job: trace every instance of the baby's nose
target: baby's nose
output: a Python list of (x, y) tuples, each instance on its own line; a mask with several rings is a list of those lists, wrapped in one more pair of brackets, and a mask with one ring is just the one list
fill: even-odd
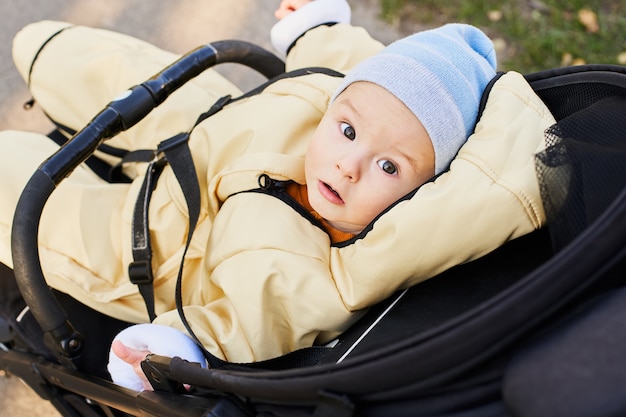
[(338, 160), (336, 164), (337, 168), (340, 172), (342, 176), (353, 182), (358, 181), (362, 167), (361, 169), (361, 163), (360, 159), (353, 155), (349, 156), (346, 156)]

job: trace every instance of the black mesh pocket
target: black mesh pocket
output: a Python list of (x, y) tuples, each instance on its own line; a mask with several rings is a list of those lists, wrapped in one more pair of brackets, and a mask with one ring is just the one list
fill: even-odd
[(561, 120), (546, 130), (546, 150), (536, 155), (536, 166), (542, 199), (555, 251), (561, 249), (570, 242), (597, 218), (626, 186), (626, 96), (615, 96), (600, 101)]

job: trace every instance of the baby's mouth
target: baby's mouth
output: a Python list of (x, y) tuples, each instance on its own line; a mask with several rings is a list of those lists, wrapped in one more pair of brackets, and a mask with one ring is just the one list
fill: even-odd
[(335, 204), (343, 204), (343, 201), (341, 197), (337, 191), (333, 189), (333, 187), (327, 183), (323, 182), (320, 182), (320, 189), (325, 198)]
[(340, 198), (340, 197), (337, 191), (334, 190), (329, 184), (325, 183), (325, 186), (333, 193), (338, 197)]

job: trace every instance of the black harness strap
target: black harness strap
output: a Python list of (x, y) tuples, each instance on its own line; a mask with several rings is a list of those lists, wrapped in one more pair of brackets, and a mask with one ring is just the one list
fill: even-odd
[(150, 241), (148, 208), (152, 192), (155, 188), (159, 177), (165, 165), (164, 157), (158, 158), (154, 152), (155, 156), (148, 166), (146, 174), (138, 195), (138, 198), (134, 208), (132, 227), (132, 246), (133, 262), (130, 263), (128, 270), (130, 281), (137, 286), (145, 302), (150, 321), (153, 321), (156, 317), (154, 305), (154, 298), (152, 264), (152, 253)]
[(173, 143), (173, 146), (163, 149), (164, 153), (183, 192), (187, 204), (189, 221), (187, 237), (179, 268), (176, 285), (175, 296), (175, 301), (178, 313), (186, 329), (197, 345), (201, 347), (206, 356), (208, 352), (204, 349), (188, 323), (184, 315), (182, 299), (182, 283), (184, 263), (200, 213), (201, 199), (200, 189), (194, 164), (187, 142), (189, 135), (187, 134), (184, 143)]
[[(151, 197), (163, 168), (169, 163), (182, 188), (188, 205), (189, 215), (189, 222), (188, 241), (184, 251), (179, 274), (179, 282), (182, 275), (182, 264), (198, 219), (200, 208), (200, 191), (193, 162), (188, 145), (190, 133), (184, 132), (162, 142), (158, 145), (157, 150), (148, 150), (142, 149), (128, 152), (123, 158), (121, 162), (111, 168), (111, 172), (122, 173), (123, 164), (134, 162), (149, 162), (144, 180), (140, 189), (133, 213), (132, 234), (132, 248), (133, 260), (130, 264), (128, 269), (130, 281), (137, 286), (146, 306), (149, 318), (151, 322), (156, 318), (153, 283), (152, 258), (152, 249), (150, 240), (148, 211)], [(203, 120), (221, 110), (231, 100), (231, 96), (223, 96), (209, 110), (201, 115), (195, 123), (194, 127)]]

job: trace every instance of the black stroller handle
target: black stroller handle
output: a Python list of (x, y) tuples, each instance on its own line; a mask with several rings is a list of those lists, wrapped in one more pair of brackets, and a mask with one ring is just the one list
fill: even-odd
[(82, 336), (75, 331), (67, 319), (67, 315), (48, 286), (41, 267), (38, 248), (38, 237), (39, 221), (45, 204), (57, 185), (92, 154), (104, 141), (133, 126), (159, 105), (173, 92), (208, 68), (221, 63), (240, 63), (257, 71), (266, 77), (271, 78), (284, 72), (284, 62), (270, 52), (254, 44), (242, 41), (226, 40), (202, 46), (190, 52), (143, 83), (128, 90), (110, 103), (67, 143), (40, 165), (25, 187), (18, 201), (13, 221), (11, 243), (15, 277), (23, 297), (43, 331), (45, 343), (62, 360), (76, 358), (83, 348)]

